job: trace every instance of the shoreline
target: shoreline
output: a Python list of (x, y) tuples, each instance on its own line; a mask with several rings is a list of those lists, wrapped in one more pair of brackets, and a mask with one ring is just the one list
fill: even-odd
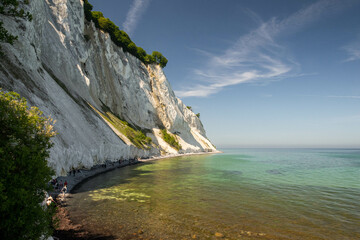
[[(67, 176), (60, 176), (56, 178), (58, 182), (58, 184), (61, 180), (64, 184), (65, 180), (67, 183), (67, 193), (71, 193), (76, 187), (84, 181), (100, 174), (108, 172), (118, 168), (122, 168), (123, 167), (140, 163), (140, 162), (135, 159), (129, 159), (127, 160), (123, 160), (121, 161), (104, 163), (104, 164), (95, 165), (90, 169), (85, 169), (75, 170), (74, 172), (70, 172)], [(55, 190), (51, 192), (49, 192), (49, 195), (57, 197), (61, 194), (61, 189), (57, 190)]]
[[(114, 162), (109, 162), (102, 164), (98, 165), (94, 165), (91, 169), (83, 169), (68, 173), (68, 176), (60, 176), (56, 178), (58, 182), (62, 181), (63, 183), (67, 180), (67, 193), (71, 193), (76, 187), (84, 181), (91, 178), (103, 173), (114, 170), (115, 169), (146, 162), (164, 159), (189, 156), (214, 154), (223, 153), (220, 151), (215, 151), (211, 152), (203, 152), (191, 153), (177, 154), (161, 156), (157, 156), (148, 158), (143, 158), (123, 160)], [(49, 192), (49, 195), (57, 197), (60, 193), (60, 191), (56, 191), (52, 192)]]
[(198, 155), (202, 155), (215, 154), (224, 153), (222, 152), (217, 150), (217, 151), (210, 152), (206, 152), (190, 153), (179, 154), (171, 155), (162, 156), (147, 158), (149, 159), (140, 159), (139, 162), (145, 162), (157, 160), (172, 158), (179, 157), (191, 156)]
[(55, 216), (58, 220), (58, 226), (54, 228), (53, 239), (56, 240), (66, 240), (77, 239), (81, 240), (98, 239), (113, 239), (112, 236), (108, 236), (104, 235), (100, 236), (92, 234), (85, 230), (84, 226), (72, 222), (67, 207), (67, 198), (71, 197), (72, 192), (82, 183), (87, 180), (97, 176), (104, 173), (120, 168), (141, 163), (144, 163), (152, 161), (165, 159), (179, 157), (199, 155), (216, 154), (223, 152), (220, 151), (209, 152), (189, 153), (172, 155), (162, 156), (153, 157), (145, 159), (131, 159), (108, 163), (103, 164), (94, 166), (90, 169), (86, 170), (85, 169), (76, 171), (74, 175), (71, 173), (67, 176), (61, 176), (57, 178), (58, 182), (63, 181), (63, 182), (67, 181), (68, 184), (67, 189), (67, 193), (61, 195), (60, 191), (53, 192), (49, 192), (49, 195), (53, 196), (56, 202), (57, 208), (56, 214)]

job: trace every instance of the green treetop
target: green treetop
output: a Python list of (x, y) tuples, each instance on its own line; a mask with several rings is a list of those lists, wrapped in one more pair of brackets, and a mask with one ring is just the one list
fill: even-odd
[(154, 51), (152, 54), (153, 58), (154, 56), (155, 62), (155, 63), (159, 64), (161, 67), (165, 67), (168, 61), (160, 52)]
[(151, 63), (159, 64), (163, 68), (165, 67), (168, 61), (160, 52), (154, 51), (151, 55), (147, 54), (143, 48), (137, 46), (130, 38), (127, 33), (122, 30), (117, 26), (109, 19), (104, 17), (103, 13), (96, 11), (92, 11), (93, 7), (88, 1), (89, 0), (84, 0), (84, 7), (85, 19), (89, 21), (93, 21), (96, 27), (108, 33), (114, 43), (118, 46), (122, 47), (124, 51), (128, 52), (139, 59), (141, 61), (146, 64), (153, 64)]

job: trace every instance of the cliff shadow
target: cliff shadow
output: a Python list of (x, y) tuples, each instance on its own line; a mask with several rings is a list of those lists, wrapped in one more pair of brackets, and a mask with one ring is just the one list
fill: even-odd
[(110, 169), (108, 171), (102, 172), (86, 178), (76, 185), (71, 191), (72, 194), (80, 193), (85, 192), (97, 190), (112, 187), (117, 185), (129, 183), (131, 182), (130, 178), (135, 178), (143, 174), (150, 173), (153, 171), (142, 170), (138, 168), (143, 165), (154, 164), (149, 162), (139, 162), (136, 164), (118, 168)]

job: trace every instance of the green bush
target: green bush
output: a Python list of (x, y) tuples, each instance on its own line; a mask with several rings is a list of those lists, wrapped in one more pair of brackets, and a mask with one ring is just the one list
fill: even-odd
[(97, 28), (101, 28), (100, 27), (98, 20), (99, 18), (103, 18), (103, 14), (101, 12), (97, 11), (93, 11), (92, 13), (91, 11), (92, 20)]
[(156, 63), (160, 65), (163, 69), (165, 67), (168, 61), (160, 52), (154, 51), (152, 54), (152, 55), (154, 58)]
[(150, 64), (154, 63), (159, 64), (163, 69), (167, 64), (168, 60), (159, 52), (155, 51), (151, 55), (147, 54), (145, 50), (140, 47), (136, 46), (136, 45), (130, 38), (127, 33), (119, 29), (119, 27), (114, 24), (110, 19), (104, 17), (102, 12), (96, 11), (92, 11), (93, 7), (88, 1), (89, 0), (84, 0), (84, 9), (85, 19), (89, 21), (93, 21), (96, 27), (108, 33), (113, 41), (117, 46), (122, 47), (125, 52), (128, 52), (137, 58), (141, 61), (146, 64)]
[(13, 44), (14, 41), (17, 40), (18, 37), (11, 34), (2, 26), (3, 24), (4, 23), (0, 21), (0, 40), (1, 42), (5, 42), (11, 44)]
[(28, 109), (26, 100), (14, 92), (6, 93), (0, 90), (0, 196), (0, 239), (38, 239), (43, 235), (48, 237), (51, 233), (51, 221), (53, 212), (52, 208), (45, 208), (40, 205), (45, 196), (44, 191), (47, 190), (47, 184), (54, 173), (47, 165), (47, 159), (49, 156), (49, 150), (53, 144), (49, 140), (55, 134), (51, 125), (52, 119), (43, 117), (41, 111), (35, 107)]
[(155, 63), (155, 58), (151, 55), (146, 55), (144, 59), (146, 63), (150, 64)]
[(84, 0), (84, 12), (86, 20), (91, 21), (92, 19), (92, 15), (91, 10), (92, 12), (93, 6), (87, 1), (89, 0)]
[[(28, 12), (26, 12), (20, 7), (22, 3), (20, 3), (23, 1), (15, 0), (0, 0), (0, 14), (8, 15), (9, 16), (18, 17), (26, 19), (30, 21), (32, 21), (32, 15)], [(29, 1), (24, 1), (23, 3), (25, 4), (29, 4)]]
[(166, 142), (172, 147), (178, 151), (182, 148), (181, 146), (175, 137), (169, 134), (166, 129), (162, 129), (161, 132), (163, 140)]
[(98, 21), (100, 28), (109, 33), (112, 38), (114, 38), (115, 34), (115, 30), (119, 29), (118, 28), (109, 18), (100, 17), (98, 20)]
[(117, 29), (118, 30), (115, 30), (115, 42), (119, 47), (120, 45), (123, 49), (127, 49), (127, 46), (132, 42), (130, 38), (127, 33), (121, 30)]
[(136, 47), (135, 43), (131, 42), (127, 47), (127, 51), (133, 55), (136, 55), (137, 51), (137, 47)]
[[(25, 12), (22, 8), (19, 9), (20, 2), (17, 0), (0, 0), (0, 15), (5, 15), (14, 17), (18, 17), (26, 19), (30, 21), (32, 21), (32, 16), (29, 12)], [(6, 30), (3, 26), (3, 23), (0, 19), (0, 42), (5, 42), (11, 44), (19, 37), (13, 35)], [(0, 45), (0, 56), (4, 54), (3, 53), (2, 50)], [(25, 5), (30, 3), (28, 1), (24, 1)]]
[(139, 59), (143, 62), (145, 62), (145, 58), (147, 55), (146, 51), (142, 48), (141, 47), (137, 47), (137, 51), (136, 54)]

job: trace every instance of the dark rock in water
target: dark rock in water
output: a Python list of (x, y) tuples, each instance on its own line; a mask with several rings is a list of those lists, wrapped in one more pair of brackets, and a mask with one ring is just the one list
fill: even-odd
[(233, 171), (226, 171), (226, 174), (241, 175), (243, 173), (241, 171), (237, 171), (235, 170)]
[(277, 169), (273, 169), (271, 170), (266, 170), (266, 173), (277, 175), (282, 174), (284, 174), (280, 171), (282, 170)]

